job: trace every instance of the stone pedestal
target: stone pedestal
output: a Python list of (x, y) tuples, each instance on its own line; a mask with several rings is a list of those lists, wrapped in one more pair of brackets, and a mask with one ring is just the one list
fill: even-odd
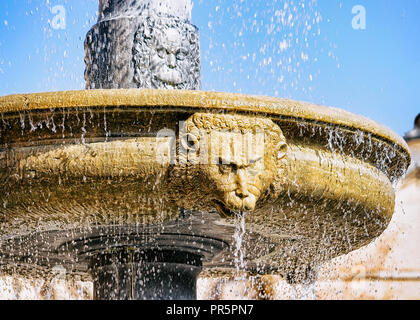
[(150, 250), (137, 252), (131, 251), (127, 248), (124, 248), (112, 253), (104, 253), (97, 256), (92, 260), (91, 267), (91, 272), (94, 279), (94, 298), (97, 300), (194, 300), (197, 298), (196, 293), (197, 277), (201, 270), (201, 257), (197, 255), (185, 252), (173, 250), (169, 251)]

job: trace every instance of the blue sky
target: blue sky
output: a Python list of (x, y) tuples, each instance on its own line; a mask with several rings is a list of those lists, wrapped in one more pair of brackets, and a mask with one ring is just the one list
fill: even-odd
[[(235, 92), (283, 97), (337, 107), (366, 116), (391, 128), (401, 135), (412, 128), (415, 116), (420, 112), (420, 103), (418, 99), (420, 91), (420, 0), (317, 0), (231, 0), (194, 0), (193, 23), (199, 27), (201, 35), (203, 90)], [(0, 5), (0, 95), (20, 93), (84, 89), (83, 41), (88, 30), (96, 22), (97, 0), (1, 0)], [(357, 14), (351, 13), (355, 5), (362, 5), (366, 12), (366, 30), (353, 29), (352, 21)], [(50, 9), (57, 5), (65, 7), (66, 25), (64, 29), (54, 29), (51, 24), (55, 16)]]

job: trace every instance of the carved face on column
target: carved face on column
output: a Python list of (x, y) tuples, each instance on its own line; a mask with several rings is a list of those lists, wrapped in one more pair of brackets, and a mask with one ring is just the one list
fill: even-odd
[(183, 45), (181, 36), (178, 30), (173, 28), (168, 28), (165, 32), (156, 34), (156, 53), (151, 56), (150, 64), (152, 75), (152, 82), (155, 86), (159, 86), (162, 82), (165, 85), (174, 87), (181, 84), (186, 80), (182, 78), (186, 75), (185, 60), (188, 54), (187, 50)]
[(285, 139), (280, 128), (270, 120), (266, 119), (234, 115), (195, 114), (187, 122), (180, 142), (181, 148), (181, 153), (180, 161), (187, 165), (193, 184), (213, 197), (212, 202), (222, 216), (230, 216), (236, 211), (253, 211), (262, 194), (270, 187), (277, 175), (281, 174), (282, 161), (285, 156), (287, 149)]
[(198, 38), (198, 32), (193, 26), (177, 20), (174, 18), (148, 17), (138, 30), (135, 36), (133, 52), (133, 56), (135, 71), (134, 79), (141, 88), (167, 89), (189, 89), (191, 90), (200, 89), (200, 54)]

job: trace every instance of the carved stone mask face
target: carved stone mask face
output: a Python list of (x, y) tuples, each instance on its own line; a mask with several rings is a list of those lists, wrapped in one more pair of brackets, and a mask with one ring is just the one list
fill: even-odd
[(209, 166), (205, 169), (210, 179), (216, 182), (217, 188), (222, 194), (223, 201), (215, 199), (215, 203), (221, 213), (226, 213), (224, 212), (225, 207), (230, 210), (251, 211), (255, 209), (256, 203), (261, 194), (261, 190), (263, 186), (265, 161), (264, 156), (264, 133), (249, 133), (245, 134), (237, 132), (225, 132), (215, 131), (210, 133), (210, 161)]
[(207, 185), (202, 186), (213, 198), (213, 203), (222, 216), (231, 216), (236, 211), (253, 211), (256, 207), (257, 202), (274, 180), (276, 176), (280, 172), (281, 162), (285, 155), (287, 148), (284, 137), (279, 127), (270, 120), (250, 118), (244, 116), (197, 114), (187, 121), (186, 128), (187, 132), (181, 144), (185, 150), (189, 150), (186, 157), (187, 163), (195, 167), (195, 175)]
[(134, 38), (133, 53), (134, 81), (139, 88), (170, 89), (199, 90), (201, 87), (201, 70), (199, 37), (198, 30), (190, 24), (175, 18), (158, 16), (154, 14), (145, 17), (143, 22), (139, 26)]
[(182, 38), (178, 30), (173, 28), (169, 28), (161, 32), (156, 32), (155, 47), (156, 52), (152, 56), (151, 61), (152, 81), (159, 81), (165, 83), (166, 85), (173, 86), (179, 85), (185, 81), (183, 78), (184, 72), (184, 66), (183, 62), (187, 55), (186, 49), (183, 47)]

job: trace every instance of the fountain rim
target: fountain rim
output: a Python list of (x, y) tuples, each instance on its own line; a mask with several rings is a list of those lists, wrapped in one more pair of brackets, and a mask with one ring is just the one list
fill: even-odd
[[(183, 113), (179, 119), (184, 119), (185, 113), (207, 112), (212, 113), (236, 113), (265, 118), (271, 118), (275, 121), (284, 122), (286, 131), (288, 123), (292, 121), (305, 124), (322, 127), (326, 125), (343, 131), (350, 131), (351, 136), (359, 131), (370, 134), (380, 148), (385, 144), (398, 150), (397, 160), (410, 159), (407, 143), (393, 131), (371, 120), (339, 109), (285, 99), (260, 96), (215, 92), (138, 89), (109, 89), (101, 90), (90, 90), (21, 94), (0, 97), (0, 112), (5, 120), (4, 131), (8, 130), (7, 119), (13, 119), (14, 123), (12, 127), (14, 131), (8, 132), (3, 138), (5, 145), (13, 150), (14, 145), (7, 145), (9, 138), (13, 144), (14, 134), (18, 135), (19, 117), (34, 114), (48, 115), (68, 111), (72, 113), (95, 111), (136, 113), (143, 114), (167, 113), (170, 117), (176, 113)], [(380, 214), (380, 221), (390, 222), (394, 209), (394, 191), (388, 178), (387, 173), (378, 171), (368, 160), (360, 159), (355, 156), (349, 156), (362, 164), (368, 171), (367, 178), (374, 177), (381, 195), (381, 202), (383, 206), (375, 204), (374, 212)], [(304, 148), (302, 152), (306, 154), (316, 153), (309, 140), (308, 148)], [(369, 203), (363, 197), (375, 193), (369, 191), (363, 194), (359, 192), (362, 205)], [(300, 147), (291, 134), (290, 146), (292, 150), (294, 146)], [(309, 185), (318, 186), (320, 181), (313, 179), (314, 183)], [(304, 165), (306, 159), (295, 158)], [(36, 141), (41, 141), (44, 135), (40, 135)], [(403, 165), (396, 163), (399, 170)], [(303, 195), (306, 190), (299, 190)], [(304, 174), (308, 170), (300, 170)], [(324, 174), (328, 174), (328, 170), (324, 170)], [(368, 242), (360, 242), (362, 246)], [(317, 166), (319, 159), (315, 158)], [(292, 165), (293, 169), (300, 167)], [(353, 177), (350, 172), (347, 177)], [(334, 200), (333, 195), (328, 198)], [(379, 221), (373, 218), (372, 222)], [(293, 130), (299, 127), (293, 126)], [(16, 147), (20, 147), (17, 142)], [(356, 183), (356, 187), (361, 185)]]
[(391, 129), (368, 118), (341, 109), (288, 99), (263, 96), (207, 91), (176, 90), (136, 89), (95, 89), (93, 90), (63, 91), (8, 95), (0, 97), (0, 113), (5, 114), (26, 111), (40, 111), (55, 108), (92, 108), (134, 107), (151, 108), (155, 107), (168, 108), (184, 108), (189, 111), (201, 112), (205, 110), (213, 110), (250, 113), (266, 117), (277, 116), (285, 119), (289, 118), (300, 119), (305, 121), (330, 124), (341, 127), (362, 131), (398, 147), (406, 156), (409, 164), (412, 161), (408, 146), (405, 140)]

